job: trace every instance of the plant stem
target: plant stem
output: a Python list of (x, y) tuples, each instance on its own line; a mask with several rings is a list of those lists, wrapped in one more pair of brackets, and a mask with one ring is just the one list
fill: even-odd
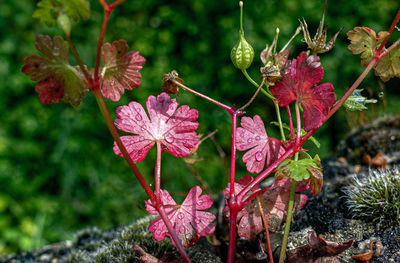
[(235, 111), (234, 110), (233, 108), (226, 105), (209, 97), (194, 90), (193, 90), (186, 86), (175, 80), (171, 80), (174, 84), (187, 91), (208, 101), (226, 110), (231, 114)]
[(79, 55), (71, 38), (69, 34), (66, 34), (66, 37), (68, 42), (71, 49), (71, 51), (79, 66), (86, 79), (91, 86), (93, 80), (92, 79), (90, 75), (84, 65)]
[(267, 245), (269, 260), (270, 263), (274, 263), (273, 258), (271, 246), (269, 233), (268, 222), (265, 216), (265, 215), (262, 204), (261, 203), (259, 196), (257, 196), (257, 201), (264, 226), (265, 230)]
[(155, 193), (158, 207), (162, 205), (161, 200), (161, 185), (160, 187), (161, 181), (161, 162), (162, 146), (160, 141), (157, 141), (157, 153), (155, 169), (155, 175), (154, 179), (155, 185)]
[(377, 51), (376, 51), (379, 56), (380, 53), (383, 49), (392, 33), (398, 22), (400, 18), (400, 8), (399, 8), (395, 17), (388, 32), (389, 33), (382, 42)]
[[(233, 263), (235, 262), (235, 258), (236, 238), (236, 227), (237, 215), (240, 210), (240, 208), (238, 207), (229, 207), (230, 212), (229, 223), (229, 239), (228, 252), (228, 256), (227, 263)], [(230, 199), (229, 202), (231, 201)]]
[(279, 263), (283, 263), (285, 259), (286, 253), (286, 249), (290, 227), (291, 222), (292, 218), (292, 214), (294, 205), (295, 193), (296, 186), (296, 182), (297, 181), (293, 180), (291, 182), (290, 197), (288, 205), (287, 215), (286, 220), (284, 233), (279, 260)]
[(164, 210), (164, 209), (161, 197), (161, 164), (162, 146), (160, 141), (157, 141), (157, 155), (155, 169), (155, 191), (156, 201), (155, 206), (161, 217), (168, 230), (169, 233), (174, 241), (175, 244), (179, 252), (185, 261), (186, 262), (190, 262), (190, 260), (183, 247), (173, 227), (170, 220), (166, 214)]
[(301, 147), (301, 118), (300, 113), (299, 104), (296, 100), (295, 106), (296, 120), (296, 133), (295, 146), (297, 147)]
[[(251, 78), (247, 72), (247, 70), (245, 69), (243, 70), (242, 71), (242, 72), (249, 82), (253, 84), (254, 86), (258, 88), (259, 86), (256, 81), (255, 81)], [(266, 96), (272, 100), (274, 100), (276, 99), (263, 88), (261, 88), (261, 92)]]
[[(106, 30), (108, 23), (109, 17), (112, 11), (112, 8), (111, 10), (108, 8), (104, 8), (104, 16), (103, 22), (99, 38), (97, 48), (95, 63), (94, 73), (95, 89), (99, 89), (100, 87), (99, 83), (98, 85), (99, 77), (99, 69), (101, 52), (104, 38)], [(101, 2), (103, 6), (104, 7), (103, 2), (105, 1), (101, 0)], [(109, 6), (105, 3), (107, 7)]]
[[(278, 103), (274, 97), (267, 91), (263, 88), (261, 88), (261, 92), (270, 99), (274, 102), (275, 107), (278, 120), (279, 124), (280, 131), (282, 139), (282, 140), (285, 144), (286, 139), (284, 135), (283, 127)], [(248, 80), (251, 83), (256, 87), (258, 88), (259, 86), (248, 74), (245, 68), (242, 72), (244, 75)]]
[(179, 252), (183, 259), (186, 263), (191, 263), (191, 262), (179, 239), (172, 225), (163, 208), (160, 206), (157, 210), (159, 213), (168, 230), (168, 231), (176, 246)]
[(257, 88), (256, 92), (255, 92), (250, 100), (244, 105), (240, 108), (239, 109), (238, 111), (243, 112), (247, 107), (251, 105), (251, 104), (257, 96), (261, 88), (264, 84), (265, 80), (263, 79), (261, 83)]
[(290, 129), (290, 141), (293, 141), (294, 137), (294, 131), (293, 122), (291, 114), (290, 106), (288, 105), (286, 105), (286, 108), (288, 116)]
[(124, 158), (135, 175), (142, 187), (145, 191), (149, 198), (152, 202), (156, 203), (155, 195), (148, 185), (140, 171), (138, 169), (136, 165), (131, 158), (125, 147), (122, 142), (118, 133), (114, 125), (101, 93), (100, 90), (95, 90), (93, 92), (101, 112), (106, 122), (106, 124), (111, 134), (119, 148)]

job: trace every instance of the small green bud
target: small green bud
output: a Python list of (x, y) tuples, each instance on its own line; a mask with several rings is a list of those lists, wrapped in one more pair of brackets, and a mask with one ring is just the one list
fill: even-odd
[(67, 36), (71, 35), (70, 34), (71, 29), (71, 25), (70, 20), (68, 16), (64, 14), (62, 14), (57, 17), (57, 22), (58, 26), (62, 29)]

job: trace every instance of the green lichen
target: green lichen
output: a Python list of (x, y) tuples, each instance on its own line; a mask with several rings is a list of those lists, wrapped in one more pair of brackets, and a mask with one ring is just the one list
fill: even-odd
[(169, 240), (159, 242), (155, 241), (151, 234), (147, 230), (148, 225), (154, 218), (154, 216), (150, 216), (137, 221), (133, 224), (108, 231), (102, 231), (96, 228), (91, 228), (80, 231), (77, 235), (75, 241), (75, 245), (78, 249), (74, 251), (64, 258), (60, 263), (76, 263), (80, 262), (93, 263), (118, 263), (139, 262), (139, 255), (132, 251), (133, 244), (137, 244), (155, 257), (160, 258), (166, 253), (176, 251)]
[(346, 202), (351, 213), (354, 217), (377, 224), (377, 227), (381, 229), (396, 227), (400, 224), (400, 173), (397, 169), (381, 172), (377, 171), (370, 171), (368, 175), (364, 178), (360, 178), (359, 176), (354, 176), (353, 183), (346, 188), (345, 191), (347, 198)]

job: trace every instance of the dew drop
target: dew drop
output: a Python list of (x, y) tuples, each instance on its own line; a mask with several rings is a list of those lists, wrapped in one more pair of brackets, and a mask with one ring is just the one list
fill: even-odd
[(256, 136), (255, 138), (258, 142), (260, 140), (260, 136)]
[(161, 230), (157, 230), (156, 233), (156, 235), (161, 235)]
[(177, 216), (179, 218), (177, 219), (182, 219), (183, 217), (183, 215), (180, 211)]
[(202, 205), (203, 201), (202, 200), (198, 200), (197, 203), (197, 205)]
[(45, 70), (47, 67), (46, 63), (42, 62), (39, 64), (40, 69)]
[(172, 197), (168, 195), (167, 199), (170, 201), (172, 201)]
[(255, 155), (256, 160), (260, 162), (261, 160), (262, 162), (263, 156), (261, 152), (257, 152)]
[(382, 98), (384, 96), (384, 92), (380, 92), (378, 95), (379, 98)]
[(253, 141), (252, 137), (251, 139), (250, 137), (247, 141), (248, 143), (252, 143)]
[(201, 220), (196, 218), (195, 221), (196, 224), (200, 224), (201, 222)]
[(54, 47), (53, 52), (52, 52), (54, 56), (59, 56), (60, 54), (60, 49), (58, 47)]
[(141, 121), (142, 119), (141, 115), (137, 114), (135, 117), (135, 118), (137, 121)]
[(165, 135), (165, 138), (166, 142), (171, 143), (173, 143), (174, 139), (172, 135), (168, 133), (168, 134)]
[(186, 227), (182, 226), (180, 228), (180, 233), (184, 233), (185, 232), (185, 228)]

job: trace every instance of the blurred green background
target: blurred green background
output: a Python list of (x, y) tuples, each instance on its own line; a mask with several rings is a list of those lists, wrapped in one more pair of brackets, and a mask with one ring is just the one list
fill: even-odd
[[(24, 56), (37, 52), (34, 47), (36, 34), (62, 35), (61, 30), (46, 27), (31, 17), (37, 1), (21, 0), (17, 1), (1, 1), (0, 10), (0, 245), (0, 254), (23, 251), (39, 248), (46, 244), (72, 238), (72, 232), (93, 225), (105, 229), (128, 223), (146, 214), (143, 201), (146, 197), (122, 158), (115, 155), (112, 150), (113, 143), (92, 94), (88, 93), (81, 106), (76, 109), (64, 103), (47, 105), (41, 104), (34, 90), (35, 84), (21, 72)], [(126, 93), (118, 104), (107, 100), (108, 107), (114, 118), (115, 108), (136, 99), (143, 104), (149, 95), (161, 93), (161, 75), (176, 69), (189, 87), (229, 104), (242, 105), (252, 94), (254, 88), (230, 62), (230, 51), (238, 38), (239, 10), (237, 1), (229, 0), (210, 1), (200, 0), (179, 0), (173, 1), (151, 0), (142, 1), (129, 0), (117, 8), (111, 17), (105, 40), (109, 42), (122, 38), (126, 39), (131, 48), (139, 51), (147, 60), (142, 71), (142, 87)], [(337, 96), (341, 96), (362, 71), (358, 57), (347, 50), (348, 43), (345, 33), (355, 26), (367, 26), (377, 31), (387, 29), (399, 6), (398, 0), (338, 0), (327, 3), (328, 40), (339, 28), (344, 27), (332, 52), (322, 56), (321, 61), (325, 71), (324, 81), (333, 83)], [(324, 0), (299, 1), (295, 0), (247, 0), (244, 6), (244, 24), (246, 37), (256, 51), (255, 59), (249, 73), (254, 79), (259, 80), (259, 52), (272, 40), (276, 27), (280, 27), (279, 48), (283, 47), (298, 25), (298, 18), (305, 17), (313, 37), (322, 13)], [(366, 89), (364, 95), (379, 98), (379, 103), (370, 107), (365, 114), (347, 115), (343, 109), (316, 134), (323, 146), (318, 151), (323, 158), (333, 154), (338, 141), (353, 127), (357, 118), (370, 119), (388, 112), (399, 112), (399, 79), (382, 84), (371, 72), (361, 87)], [(207, 134), (216, 129), (220, 131), (214, 136), (228, 157), (230, 152), (230, 116), (213, 105), (182, 91), (179, 95), (179, 102), (200, 110), (198, 133)], [(98, 1), (91, 1), (91, 18), (73, 27), (72, 37), (83, 60), (89, 67), (93, 66), (97, 39), (102, 19), (102, 10)], [(198, 153), (203, 160), (194, 167), (216, 194), (224, 188), (226, 171), (215, 145), (210, 139), (202, 144)], [(183, 193), (198, 183), (182, 160), (165, 154), (162, 160), (163, 186), (180, 199)], [(267, 123), (275, 120), (275, 114), (270, 101), (261, 95), (247, 111), (249, 115), (260, 114)], [(148, 181), (152, 180), (155, 151), (151, 151), (148, 157), (138, 165)], [(299, 35), (293, 43), (292, 58), (307, 48)], [(239, 159), (237, 177), (245, 175), (244, 164)], [(276, 128), (269, 125), (266, 129), (270, 135), (277, 135)], [(385, 96), (377, 96), (383, 89)], [(392, 40), (400, 35), (397, 30)], [(311, 145), (311, 152), (317, 151)]]

